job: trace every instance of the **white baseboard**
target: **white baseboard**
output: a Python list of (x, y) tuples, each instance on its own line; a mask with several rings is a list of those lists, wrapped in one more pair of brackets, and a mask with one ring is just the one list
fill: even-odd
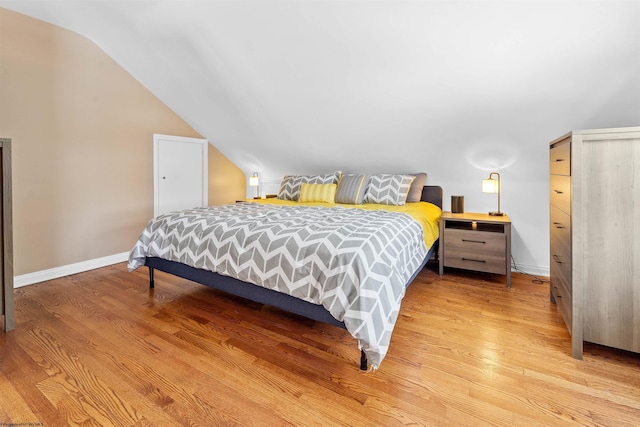
[(517, 264), (517, 270), (514, 269), (512, 264), (512, 272), (521, 272), (526, 273), (537, 276), (541, 276), (550, 277), (550, 271), (549, 267), (540, 266), (536, 266), (521, 264)]
[[(128, 260), (129, 252), (125, 252), (117, 254), (72, 264), (22, 275), (14, 277), (14, 288), (25, 286), (74, 274), (126, 261)], [(538, 276), (543, 276), (550, 277), (549, 267), (537, 266), (518, 264), (517, 267), (519, 271)], [(512, 265), (512, 271), (515, 271)]]
[(17, 276), (14, 277), (14, 288), (25, 286), (78, 273), (126, 261), (128, 260), (129, 252), (125, 252), (117, 254), (67, 265)]

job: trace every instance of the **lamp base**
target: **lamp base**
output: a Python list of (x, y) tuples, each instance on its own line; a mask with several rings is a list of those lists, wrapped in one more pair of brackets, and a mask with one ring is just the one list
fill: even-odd
[(491, 216), (503, 216), (505, 215), (504, 212), (503, 212), (497, 211), (499, 212), (489, 212), (488, 214)]

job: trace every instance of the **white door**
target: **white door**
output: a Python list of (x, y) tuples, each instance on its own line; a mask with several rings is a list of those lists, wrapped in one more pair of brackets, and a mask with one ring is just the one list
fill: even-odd
[(154, 134), (154, 216), (177, 210), (208, 206), (208, 141), (201, 139)]

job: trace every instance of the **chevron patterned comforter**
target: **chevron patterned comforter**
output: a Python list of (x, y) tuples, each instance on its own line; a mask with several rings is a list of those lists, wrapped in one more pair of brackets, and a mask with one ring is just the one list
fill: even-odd
[(306, 301), (321, 305), (346, 326), (368, 358), (373, 368), (377, 368), (385, 356), (407, 283), (425, 259), (427, 253), (421, 225), (407, 214), (377, 210), (369, 211), (355, 208), (333, 207), (282, 206), (253, 203), (241, 203), (230, 205), (194, 209), (158, 216), (149, 222), (130, 254), (128, 266), (130, 271), (144, 265), (146, 256), (161, 258), (212, 271), (297, 297)]

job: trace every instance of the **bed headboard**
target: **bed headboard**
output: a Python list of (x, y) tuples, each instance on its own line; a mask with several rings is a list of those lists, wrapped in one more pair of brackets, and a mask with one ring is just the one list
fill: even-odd
[(424, 186), (422, 192), (421, 201), (429, 202), (436, 205), (442, 209), (443, 195), (443, 189), (439, 186)]

